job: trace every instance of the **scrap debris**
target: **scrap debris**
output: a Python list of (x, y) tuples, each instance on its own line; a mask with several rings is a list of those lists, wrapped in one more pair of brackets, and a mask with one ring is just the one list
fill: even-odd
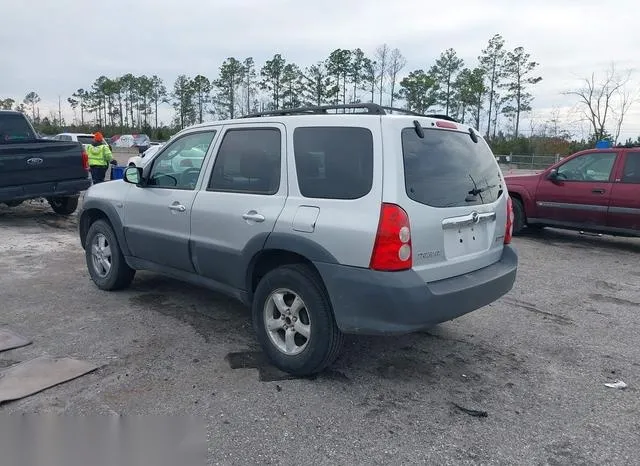
[(627, 384), (623, 381), (622, 380), (618, 380), (618, 381), (611, 383), (606, 383), (604, 384), (606, 387), (618, 389), (622, 390), (627, 388)]
[(480, 410), (476, 410), (465, 408), (453, 402), (451, 402), (454, 407), (468, 415), (475, 417), (488, 417), (488, 413), (485, 411)]

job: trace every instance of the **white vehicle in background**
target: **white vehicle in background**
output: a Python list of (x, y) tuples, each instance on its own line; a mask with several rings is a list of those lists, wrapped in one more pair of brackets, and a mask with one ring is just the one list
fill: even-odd
[(71, 142), (79, 142), (84, 145), (92, 144), (94, 139), (93, 138), (93, 134), (89, 133), (61, 133), (51, 138), (54, 140), (57, 140)]
[(164, 145), (161, 143), (151, 143), (150, 147), (141, 154), (136, 156), (131, 157), (128, 159), (127, 166), (131, 166), (144, 167), (147, 161), (151, 159), (154, 154), (158, 152), (158, 150)]

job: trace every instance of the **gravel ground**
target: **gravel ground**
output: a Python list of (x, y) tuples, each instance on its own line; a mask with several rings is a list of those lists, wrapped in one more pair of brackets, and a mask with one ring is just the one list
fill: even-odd
[[(290, 379), (263, 362), (244, 307), (214, 293), (148, 273), (139, 273), (130, 290), (116, 293), (100, 292), (90, 281), (75, 229), (75, 218), (61, 219), (34, 203), (14, 209), (0, 208), (0, 323), (34, 340), (32, 346), (0, 353), (0, 368), (41, 355), (77, 357), (101, 365), (96, 372), (33, 396), (0, 406), (0, 413), (129, 414), (192, 414), (206, 420), (209, 437), (208, 464), (545, 464), (636, 464), (640, 443), (640, 345), (640, 241), (588, 236), (551, 230), (516, 238), (521, 264), (516, 288), (498, 303), (423, 333), (393, 338), (349, 337), (339, 360), (330, 370), (314, 379)], [(604, 383), (622, 379), (629, 385), (625, 391), (607, 388)], [(476, 417), (455, 406), (486, 412), (486, 417)]]

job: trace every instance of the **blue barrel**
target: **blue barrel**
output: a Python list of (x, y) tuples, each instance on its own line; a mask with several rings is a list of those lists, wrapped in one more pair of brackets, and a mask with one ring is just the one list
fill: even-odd
[(126, 167), (122, 166), (113, 166), (111, 169), (111, 180), (116, 180), (123, 179), (124, 173)]

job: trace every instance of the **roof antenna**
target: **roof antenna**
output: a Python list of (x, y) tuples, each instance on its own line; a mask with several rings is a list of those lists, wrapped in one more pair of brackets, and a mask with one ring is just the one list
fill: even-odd
[(425, 135), (422, 127), (419, 121), (418, 120), (414, 120), (413, 122), (416, 133), (417, 134), (419, 138), (424, 139)]

